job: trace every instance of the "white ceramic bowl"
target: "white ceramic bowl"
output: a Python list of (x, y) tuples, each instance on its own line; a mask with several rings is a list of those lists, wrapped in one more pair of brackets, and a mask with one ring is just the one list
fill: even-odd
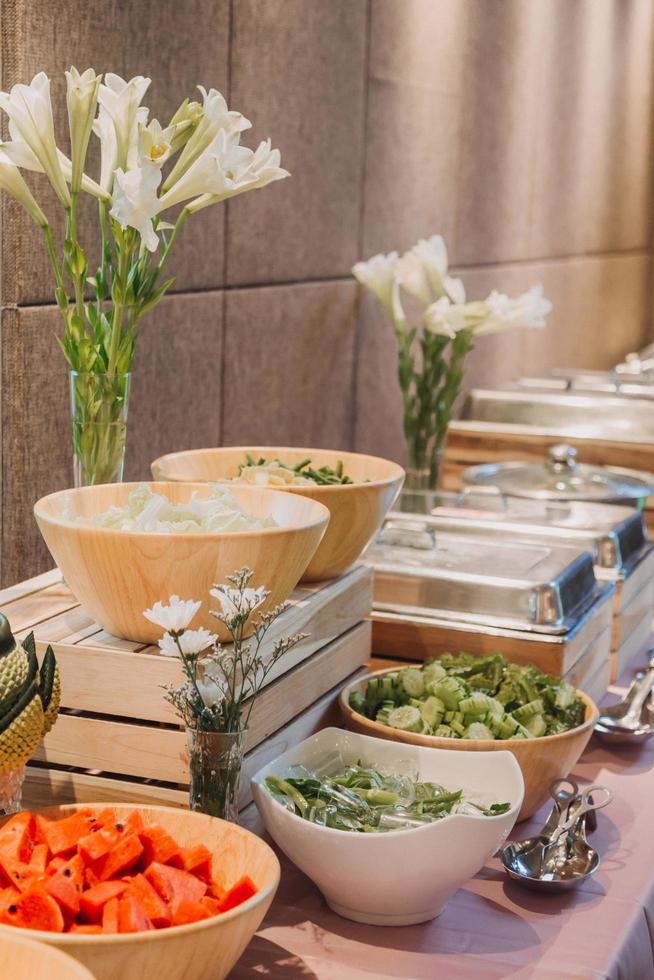
[[(512, 754), (505, 751), (489, 754), (459, 753), (390, 742), (330, 727), (305, 740), (261, 769), (252, 779), (254, 798), (270, 835), (290, 859), (317, 884), (332, 910), (355, 921), (392, 927), (431, 920), (441, 912), (450, 896), (478, 871), (503, 842), (514, 825), (522, 802), (524, 785), (520, 768)], [(290, 766), (302, 764), (310, 766), (332, 751), (339, 750), (346, 763), (358, 761), (392, 771), (394, 766), (411, 761), (422, 779), (436, 781), (451, 789), (462, 789), (472, 798), (511, 803), (509, 812), (493, 817), (454, 814), (420, 828), (375, 834), (358, 834), (317, 826), (289, 812), (271, 796), (263, 784), (267, 775), (284, 775)]]

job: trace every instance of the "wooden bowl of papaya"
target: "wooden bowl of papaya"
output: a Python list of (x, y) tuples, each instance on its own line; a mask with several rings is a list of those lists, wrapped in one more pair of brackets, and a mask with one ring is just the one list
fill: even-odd
[(97, 980), (200, 980), (224, 978), (243, 952), (271, 904), (279, 882), (280, 864), (269, 846), (247, 830), (204, 814), (164, 807), (94, 804), (53, 807), (33, 812), (23, 811), (0, 822), (0, 937), (22, 935), (54, 946), (84, 965)]

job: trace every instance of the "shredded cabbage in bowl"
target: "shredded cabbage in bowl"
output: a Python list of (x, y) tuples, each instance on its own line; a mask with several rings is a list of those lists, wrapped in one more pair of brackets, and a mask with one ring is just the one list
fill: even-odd
[(112, 506), (102, 513), (88, 517), (72, 514), (67, 500), (63, 516), (67, 519), (96, 526), (128, 531), (177, 534), (251, 531), (279, 526), (273, 517), (258, 518), (244, 510), (227, 488), (217, 485), (210, 485), (211, 495), (200, 500), (195, 490), (187, 503), (174, 504), (164, 495), (155, 493), (145, 485), (141, 485), (130, 493), (125, 506)]

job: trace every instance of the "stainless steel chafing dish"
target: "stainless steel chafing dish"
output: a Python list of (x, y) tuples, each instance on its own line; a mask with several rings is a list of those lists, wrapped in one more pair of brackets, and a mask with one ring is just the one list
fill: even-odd
[(592, 554), (542, 540), (523, 540), (516, 536), (495, 536), (468, 528), (438, 526), (436, 515), (394, 514), (387, 520), (377, 540), (370, 545), (364, 557), (375, 571), (374, 642), (377, 652), (403, 656), (427, 656), (452, 647), (480, 653), (499, 650), (512, 660), (535, 662), (545, 670), (565, 677), (598, 697), (608, 682), (614, 583), (596, 580)]
[(596, 579), (615, 583), (611, 649), (613, 657), (613, 674), (620, 672), (645, 644), (650, 634), (654, 603), (654, 542), (648, 540), (646, 526), (641, 512), (625, 507), (580, 501), (553, 501), (505, 496), (496, 489), (469, 486), (460, 493), (443, 493), (404, 495), (404, 502), (412, 507), (412, 515), (390, 514), (392, 520), (412, 520), (416, 511), (422, 510), (424, 520), (436, 534), (440, 530), (456, 530), (472, 536), (481, 534), (492, 539), (510, 538), (525, 542), (561, 545), (593, 554)]
[(552, 369), (548, 374), (523, 377), (505, 387), (522, 387), (540, 390), (577, 391), (589, 391), (599, 393), (617, 393), (623, 395), (635, 395), (648, 398), (654, 397), (654, 345), (650, 345), (639, 352), (628, 354), (624, 361), (605, 371), (570, 369)]
[(460, 421), (454, 424), (455, 428), (469, 424), (474, 428), (481, 422), (490, 433), (498, 426), (527, 427), (541, 432), (552, 433), (571, 438), (614, 439), (630, 442), (654, 441), (654, 415), (651, 399), (644, 397), (605, 394), (599, 397), (594, 392), (542, 390), (529, 387), (506, 388), (494, 389), (474, 389), (466, 399)]

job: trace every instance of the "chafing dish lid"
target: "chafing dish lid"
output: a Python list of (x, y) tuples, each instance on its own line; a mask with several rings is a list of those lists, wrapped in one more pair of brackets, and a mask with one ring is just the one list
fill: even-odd
[(482, 464), (465, 469), (463, 476), (464, 482), (469, 485), (494, 486), (504, 493), (517, 496), (556, 500), (630, 500), (644, 498), (654, 493), (654, 477), (638, 471), (615, 467), (601, 467), (577, 462), (577, 450), (568, 444), (559, 444), (550, 448), (548, 460), (542, 463), (515, 462)]

